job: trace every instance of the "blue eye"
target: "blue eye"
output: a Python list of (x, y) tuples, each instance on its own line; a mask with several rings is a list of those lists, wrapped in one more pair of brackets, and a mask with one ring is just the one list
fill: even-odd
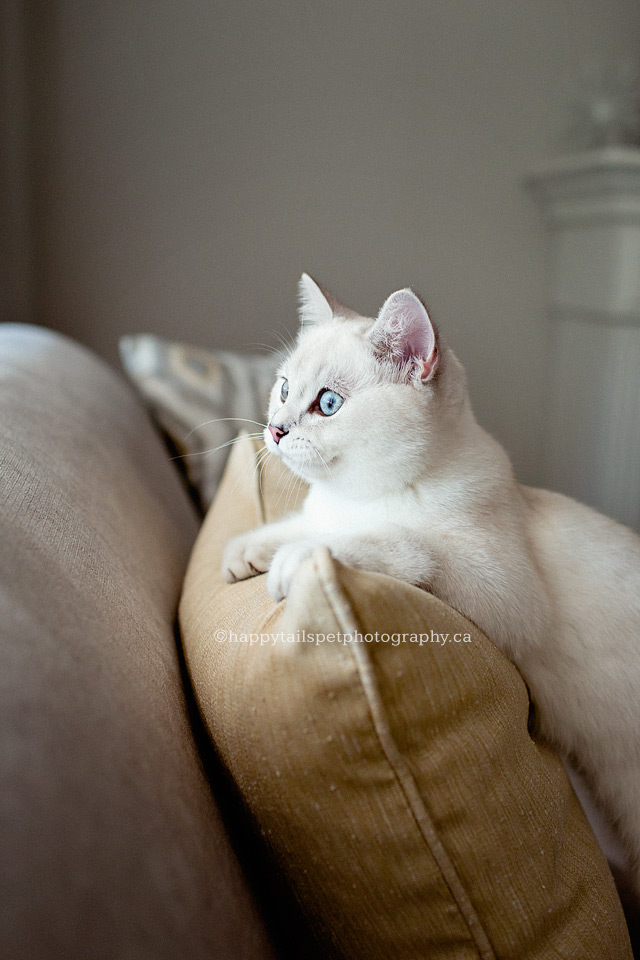
[(289, 389), (288, 380), (284, 379), (281, 388), (280, 394), (280, 398), (283, 403), (287, 400)]
[(320, 395), (318, 399), (318, 405), (321, 413), (325, 416), (330, 416), (336, 413), (342, 405), (345, 399), (332, 390), (325, 390)]

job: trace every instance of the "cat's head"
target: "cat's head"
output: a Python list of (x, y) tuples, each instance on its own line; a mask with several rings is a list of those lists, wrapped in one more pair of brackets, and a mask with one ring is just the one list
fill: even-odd
[(293, 350), (280, 366), (269, 404), (269, 425), (264, 432), (268, 450), (279, 455), (292, 471), (308, 482), (335, 484), (350, 496), (372, 495), (413, 483), (444, 454), (442, 438), (451, 427), (452, 412), (466, 402), (466, 391), (462, 369), (450, 350), (444, 347), (422, 301), (409, 287), (395, 292), (384, 302), (377, 319), (363, 317), (344, 307), (304, 273), (299, 283), (301, 328)]

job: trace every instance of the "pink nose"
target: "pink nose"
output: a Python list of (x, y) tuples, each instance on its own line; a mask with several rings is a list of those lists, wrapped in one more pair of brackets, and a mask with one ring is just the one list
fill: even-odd
[(275, 443), (279, 444), (280, 440), (289, 432), (277, 426), (270, 424), (269, 426), (269, 430)]

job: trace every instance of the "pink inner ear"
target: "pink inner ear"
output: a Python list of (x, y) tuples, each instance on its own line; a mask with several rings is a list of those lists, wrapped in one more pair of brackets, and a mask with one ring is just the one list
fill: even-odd
[(425, 307), (411, 289), (404, 289), (392, 294), (383, 305), (371, 335), (373, 341), (389, 351), (396, 359), (403, 363), (413, 358), (420, 367), (420, 375), (423, 380), (428, 379), (433, 373), (437, 359), (435, 332)]
[(435, 369), (437, 361), (437, 351), (434, 346), (431, 356), (428, 360), (418, 358), (417, 362), (421, 380), (426, 381), (430, 379)]

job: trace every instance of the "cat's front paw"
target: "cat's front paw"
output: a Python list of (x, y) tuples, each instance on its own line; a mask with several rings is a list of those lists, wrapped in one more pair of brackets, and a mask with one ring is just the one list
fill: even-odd
[(222, 565), (222, 575), (227, 583), (233, 583), (266, 572), (269, 568), (276, 546), (258, 530), (235, 537), (227, 543), (224, 551)]
[(274, 601), (279, 602), (288, 596), (293, 578), (302, 562), (309, 557), (320, 544), (317, 540), (307, 539), (290, 542), (280, 547), (275, 553), (271, 562), (267, 579), (267, 588)]

